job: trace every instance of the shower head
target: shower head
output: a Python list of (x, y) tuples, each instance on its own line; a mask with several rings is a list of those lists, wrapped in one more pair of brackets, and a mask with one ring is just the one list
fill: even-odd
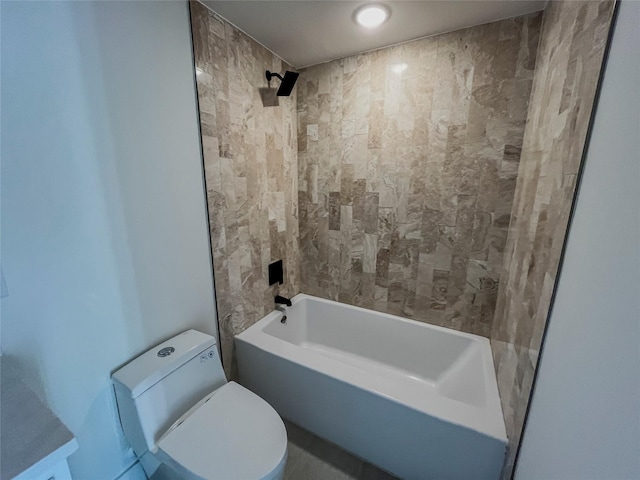
[(289, 96), (294, 86), (299, 75), (299, 73), (290, 71), (286, 71), (284, 77), (277, 73), (273, 73), (267, 70), (266, 75), (267, 81), (270, 82), (272, 77), (276, 77), (281, 80), (281, 84), (277, 92), (277, 96)]

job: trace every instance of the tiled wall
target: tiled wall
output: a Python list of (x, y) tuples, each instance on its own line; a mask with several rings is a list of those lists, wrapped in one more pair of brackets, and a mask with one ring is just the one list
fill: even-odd
[(487, 336), (491, 329), (509, 222), (536, 56), (541, 14), (534, 14), (428, 38), (311, 67), (302, 72), (298, 89), (298, 142), (301, 261), (301, 290), (310, 294)]
[(197, 75), (197, 81), (214, 270), (223, 359), (227, 373), (233, 374), (232, 361), (233, 335), (242, 331), (274, 308), (275, 288), (268, 287), (267, 266), (272, 260), (283, 259), (285, 267), (285, 282), (279, 293), (289, 296), (298, 293), (299, 261), (297, 196), (296, 107), (295, 89), (291, 97), (279, 97), (279, 106), (263, 107), (259, 89), (266, 87), (265, 70), (280, 72), (291, 68), (263, 47), (197, 2), (190, 2), (196, 67), (203, 72)]
[(282, 71), (291, 68), (258, 44), (195, 1), (191, 5), (196, 65), (203, 73), (197, 77), (215, 276), (223, 356), (228, 373), (231, 367), (233, 336), (272, 310), (275, 290), (268, 287), (266, 265), (279, 257), (285, 261), (286, 279), (280, 293), (291, 296), (299, 291), (491, 337), (505, 419), (511, 447), (505, 475), (509, 476), (525, 413), (564, 236), (614, 3), (606, 0), (591, 2), (550, 2), (541, 25), (541, 13), (457, 31), (308, 68), (299, 76), (296, 131), (296, 91), (276, 107), (263, 107), (258, 88), (265, 87), (264, 70)]
[(500, 392), (511, 450), (505, 475), (510, 475), (515, 449), (518, 445), (559, 263), (585, 140), (614, 5), (612, 1), (576, 2), (571, 1), (557, 2), (550, 2), (545, 12), (528, 118), (519, 170), (512, 216), (491, 339)]

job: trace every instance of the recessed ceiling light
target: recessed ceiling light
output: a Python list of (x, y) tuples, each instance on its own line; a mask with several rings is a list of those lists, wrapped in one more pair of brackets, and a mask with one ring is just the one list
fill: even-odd
[(386, 21), (390, 15), (389, 9), (382, 5), (374, 4), (364, 6), (357, 10), (355, 16), (357, 23), (367, 28), (373, 28), (377, 27)]

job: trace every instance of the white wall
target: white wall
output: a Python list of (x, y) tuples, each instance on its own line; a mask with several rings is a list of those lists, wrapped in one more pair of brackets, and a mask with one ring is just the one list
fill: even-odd
[(111, 371), (145, 349), (189, 327), (215, 334), (215, 312), (200, 156), (187, 2), (1, 2), (2, 45), (1, 138), (2, 175), (1, 262), (10, 295), (2, 300), (2, 353), (15, 358), (27, 379), (78, 438), (80, 448), (71, 458), (71, 469), (75, 479), (116, 479), (134, 460), (122, 438), (109, 379)]
[(614, 35), (582, 181), (557, 295), (542, 354), (538, 379), (515, 473), (516, 479), (640, 479), (640, 50), (640, 2), (623, 1)]

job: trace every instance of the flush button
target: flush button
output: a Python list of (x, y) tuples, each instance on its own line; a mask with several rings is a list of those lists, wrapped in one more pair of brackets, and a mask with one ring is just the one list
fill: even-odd
[(168, 347), (162, 348), (162, 349), (158, 351), (157, 356), (160, 357), (166, 357), (172, 354), (175, 350), (175, 348), (170, 346)]

